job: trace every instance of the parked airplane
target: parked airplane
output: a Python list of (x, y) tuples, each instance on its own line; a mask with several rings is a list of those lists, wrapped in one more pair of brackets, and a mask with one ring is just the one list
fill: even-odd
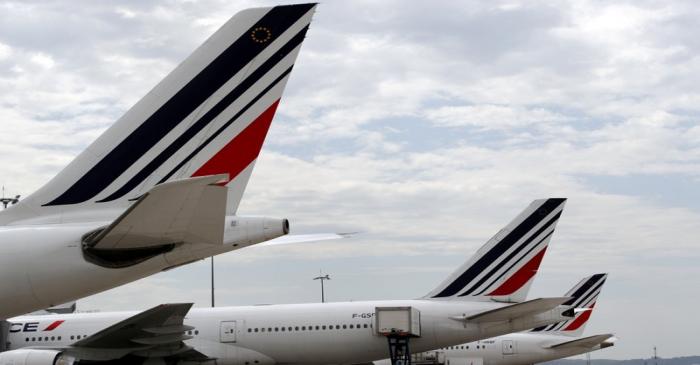
[[(613, 346), (616, 340), (612, 334), (602, 334), (580, 338), (589, 319), (598, 297), (607, 278), (607, 274), (597, 274), (592, 276), (585, 278), (564, 295), (572, 298), (563, 305), (570, 305), (576, 308), (588, 308), (589, 310), (580, 311), (570, 320), (534, 329), (528, 332), (513, 333), (489, 339), (447, 347), (414, 355), (415, 359), (423, 364), (470, 365), (527, 365), (559, 359), (581, 354)], [(391, 361), (387, 360), (375, 361), (373, 365), (390, 365)]]
[(424, 297), (416, 300), (400, 300), (252, 306), (220, 308), (190, 309), (191, 304), (174, 304), (162, 305), (143, 312), (92, 313), (17, 317), (10, 320), (9, 346), (11, 350), (0, 354), (0, 365), (49, 365), (82, 362), (99, 363), (121, 359), (129, 363), (170, 364), (201, 364), (206, 363), (252, 365), (261, 364), (351, 364), (372, 361), (388, 355), (388, 341), (382, 334), (391, 335), (397, 327), (380, 320), (382, 311), (398, 310), (411, 312), (411, 348), (415, 351), (424, 351), (556, 323), (573, 317), (573, 306), (561, 305), (569, 301), (570, 297), (542, 298), (522, 302), (538, 268), (564, 206), (565, 199), (547, 199), (533, 202), (526, 210), (485, 244), (477, 253), (434, 290)]
[(289, 229), (287, 219), (237, 217), (235, 213), (313, 15), (315, 3), (251, 9), (240, 12), (232, 18), (53, 179), (32, 195), (0, 213), (0, 319), (37, 310), (73, 300), (127, 283), (155, 273), (287, 234)]

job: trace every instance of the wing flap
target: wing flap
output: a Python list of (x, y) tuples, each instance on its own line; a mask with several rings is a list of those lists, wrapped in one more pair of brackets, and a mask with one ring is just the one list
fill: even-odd
[(613, 337), (613, 334), (604, 334), (600, 335), (596, 335), (578, 339), (553, 345), (546, 347), (552, 349), (577, 348), (591, 348), (601, 344), (608, 339)]
[(98, 250), (113, 250), (142, 248), (184, 242), (216, 244), (222, 244), (224, 231), (227, 188), (216, 184), (228, 177), (224, 174), (220, 174), (179, 180), (158, 185), (145, 194), (115, 221), (86, 243), (88, 247)]
[(552, 298), (540, 298), (527, 301), (479, 313), (474, 315), (454, 318), (453, 319), (472, 322), (496, 322), (512, 320), (519, 317), (541, 313), (554, 308), (570, 300), (570, 297), (554, 297)]

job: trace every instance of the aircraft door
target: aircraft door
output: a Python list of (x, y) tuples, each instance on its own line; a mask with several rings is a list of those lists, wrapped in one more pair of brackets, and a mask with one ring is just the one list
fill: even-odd
[(220, 325), (220, 342), (225, 343), (235, 343), (237, 335), (237, 321), (222, 321)]
[(502, 351), (503, 355), (512, 355), (516, 353), (517, 351), (515, 342), (512, 340), (503, 340), (502, 343)]

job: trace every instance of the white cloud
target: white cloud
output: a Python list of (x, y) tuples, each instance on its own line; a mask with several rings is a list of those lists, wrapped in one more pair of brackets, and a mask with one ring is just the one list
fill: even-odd
[(545, 124), (570, 119), (563, 115), (541, 108), (536, 108), (528, 109), (520, 107), (513, 107), (498, 105), (470, 105), (468, 106), (445, 106), (426, 111), (425, 116), (437, 126), (455, 127), (464, 126), (472, 126), (484, 129), (497, 129), (530, 127), (534, 124)]

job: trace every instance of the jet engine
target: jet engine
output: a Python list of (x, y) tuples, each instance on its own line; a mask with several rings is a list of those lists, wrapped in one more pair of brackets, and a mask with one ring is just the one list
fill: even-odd
[(65, 356), (59, 351), (51, 350), (29, 349), (19, 349), (0, 353), (0, 365), (73, 365), (75, 361), (72, 357)]

